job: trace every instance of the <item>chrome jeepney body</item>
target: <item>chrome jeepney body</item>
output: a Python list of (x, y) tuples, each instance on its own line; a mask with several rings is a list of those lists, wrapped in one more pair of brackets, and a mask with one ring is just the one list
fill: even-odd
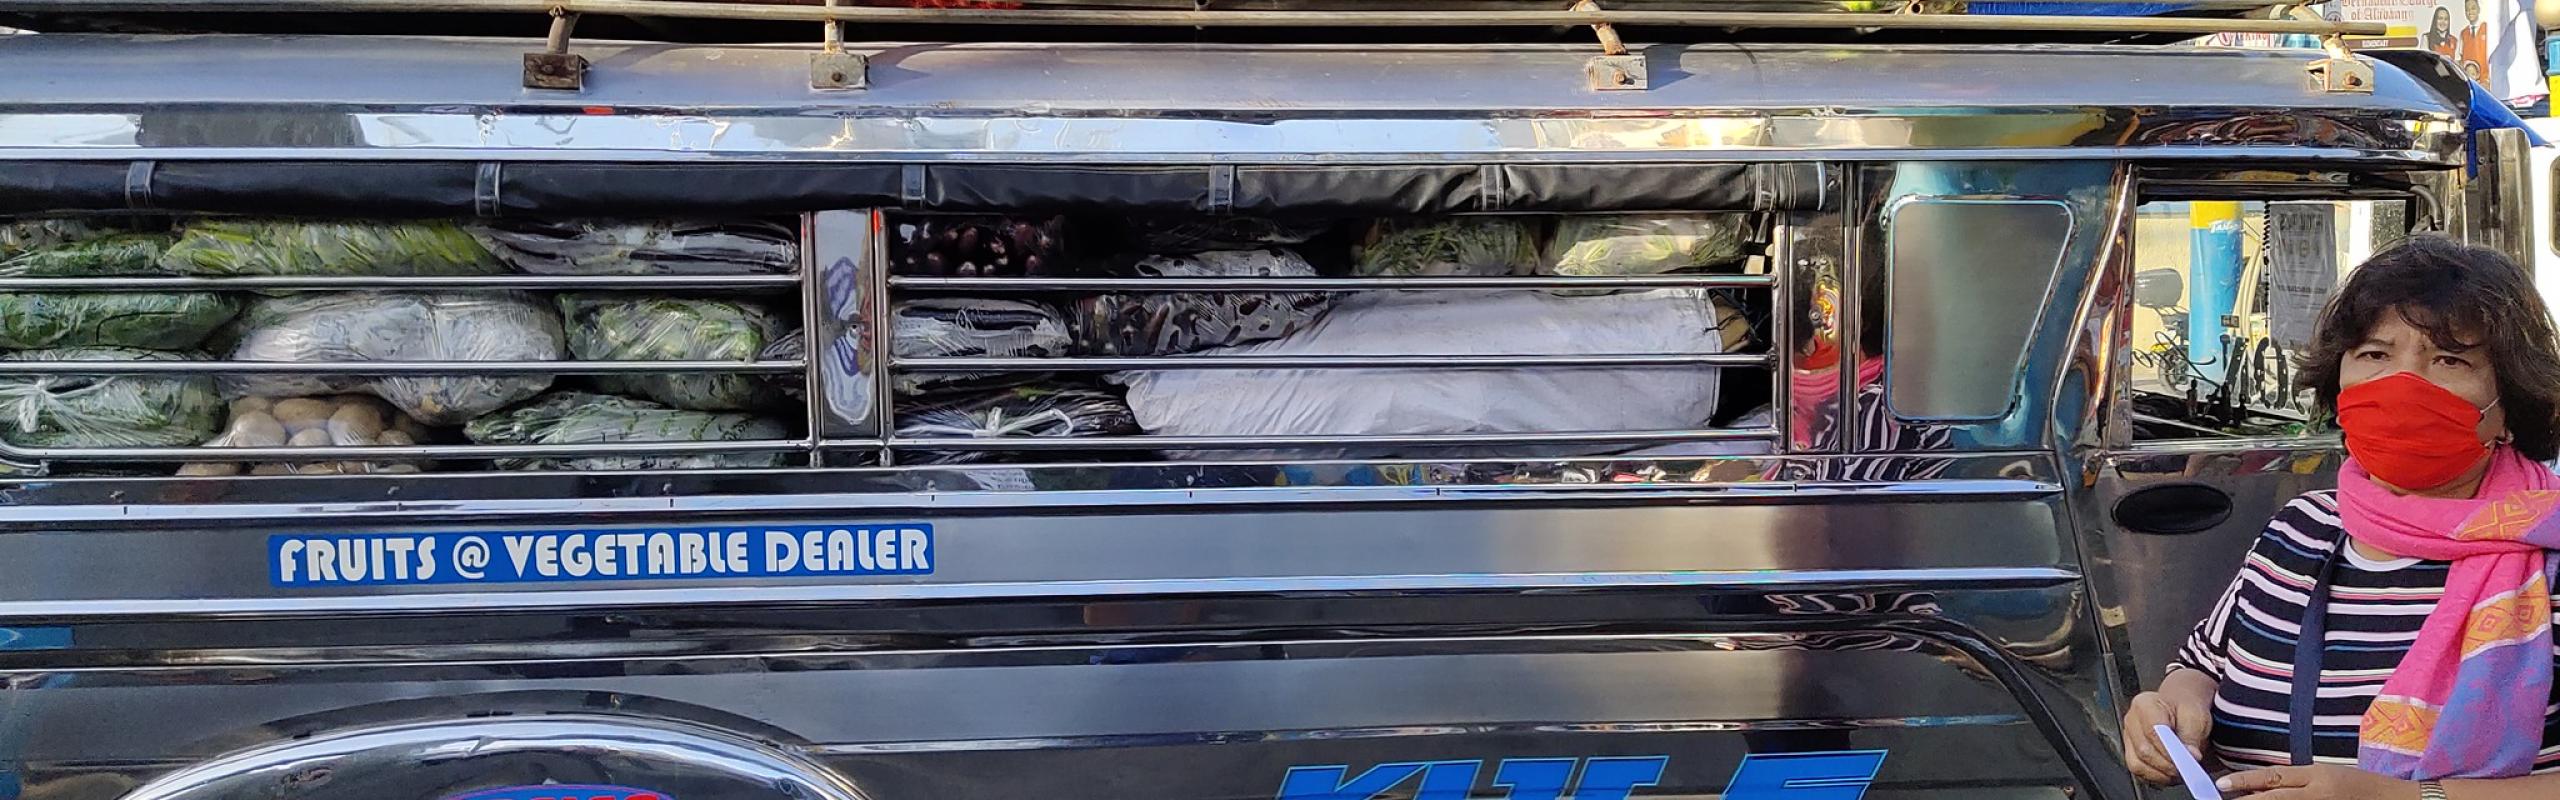
[[(2464, 99), (2419, 61), (2372, 61), (2371, 91), (2330, 91), (2308, 70), (2323, 53), (2142, 46), (1663, 45), (1645, 49), (1646, 89), (1591, 90), (1585, 48), (1533, 45), (849, 45), (869, 60), (866, 89), (810, 89), (807, 47), (585, 43), (582, 90), (524, 89), (522, 40), (50, 33), (1, 38), (0, 212), (415, 217), (795, 215), (802, 268), (791, 277), (0, 278), (0, 292), (181, 286), (285, 290), (474, 287), (762, 292), (797, 299), (811, 354), (728, 368), (807, 377), (804, 425), (783, 439), (681, 446), (787, 452), (784, 468), (170, 478), (171, 453), (7, 445), (28, 471), (0, 489), (0, 799), (447, 798), (507, 785), (627, 786), (672, 798), (1291, 797), (1554, 795), (1578, 775), (1584, 796), (1789, 796), (1744, 791), (1745, 754), (1821, 753), (1871, 768), (1869, 798), (2135, 797), (2113, 741), (2120, 700), (2153, 675), (2272, 507), (2325, 478), (2336, 444), (2314, 432), (2212, 431), (2137, 403), (2137, 207), (2189, 200), (2397, 203), (2397, 228), (2470, 233), (2494, 216), (2466, 206)], [(1038, 441), (913, 441), (896, 432), (892, 372), (1186, 368), (1170, 358), (1012, 363), (893, 356), (884, 310), (903, 293), (1166, 291), (1168, 278), (922, 278), (893, 273), (883, 251), (894, 214), (1076, 206), (1189, 213), (1556, 214), (1705, 210), (1753, 213), (1764, 244), (1736, 274), (1606, 278), (1241, 279), (1212, 291), (1700, 287), (1765, 293), (1763, 352), (1620, 355), (1615, 363), (1773, 372), (1768, 422), (1684, 430), (1378, 437), (1370, 443), (1467, 447), (1430, 458), (1289, 457), (1335, 436), (1076, 442), (1080, 451), (1259, 449), (1259, 455), (1075, 460)], [(745, 565), (812, 532), (857, 530), (865, 574), (482, 582), (452, 577), (509, 558), (505, 537), (685, 533)], [(411, 581), (346, 580), (385, 563), (373, 537), (414, 535), (421, 568)], [(1572, 367), (1568, 357), (1412, 355), (1400, 368)], [(1023, 448), (1011, 462), (918, 463), (917, 450)], [(530, 457), (562, 451), (445, 444), (428, 457)], [(82, 472), (90, 462), (162, 464), (160, 476)], [(1739, 447), (1711, 455), (1623, 453), (1664, 443)], [(333, 581), (296, 565), (358, 553)], [(2194, 428), (2196, 437), (2139, 437), (2145, 425)], [(1819, 367), (1796, 342), (1839, 343)], [(1558, 457), (1539, 447), (1620, 445)]]

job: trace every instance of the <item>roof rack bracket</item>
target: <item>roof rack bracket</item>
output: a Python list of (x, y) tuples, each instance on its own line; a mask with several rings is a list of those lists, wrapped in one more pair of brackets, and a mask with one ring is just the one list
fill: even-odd
[(589, 65), (586, 57), (568, 52), (568, 46), (578, 15), (561, 6), (551, 8), (551, 24), (544, 53), (526, 53), (523, 58), (523, 87), (532, 89), (583, 91), (583, 79)]
[[(843, 43), (843, 30), (841, 21), (831, 15), (824, 20), (824, 34), (821, 51), (810, 58), (810, 87), (821, 91), (866, 89), (868, 85), (867, 72), (867, 58), (863, 55), (844, 52)], [(825, 7), (830, 13), (837, 8), (839, 0), (826, 0)]]
[[(2348, 49), (2343, 34), (2332, 32), (2320, 37), (2319, 43), (2326, 56), (2310, 64), (2307, 68), (2316, 85), (2326, 93), (2371, 94), (2375, 91), (2375, 73), (2371, 64), (2358, 58)], [(2327, 22), (2322, 14), (2303, 4), (2296, 4), (2284, 9), (2279, 16), (2307, 22)]]
[[(1595, 91), (1640, 91), (1649, 88), (1649, 72), (1643, 55), (1629, 53), (1613, 24), (1605, 21), (1595, 21), (1589, 24), (1601, 46), (1602, 54), (1586, 61), (1585, 72), (1590, 88)], [(1570, 10), (1577, 12), (1598, 12), (1602, 10), (1596, 0), (1577, 0)]]

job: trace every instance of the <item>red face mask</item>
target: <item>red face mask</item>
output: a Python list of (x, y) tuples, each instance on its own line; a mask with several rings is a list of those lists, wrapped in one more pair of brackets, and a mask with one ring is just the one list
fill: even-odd
[(2488, 457), (2493, 445), (2481, 440), (2477, 429), (2486, 412), (2467, 400), (2415, 374), (2403, 372), (2365, 382), (2340, 392), (2336, 414), (2350, 454), (2369, 474), (2397, 488), (2416, 491), (2438, 488), (2453, 482)]

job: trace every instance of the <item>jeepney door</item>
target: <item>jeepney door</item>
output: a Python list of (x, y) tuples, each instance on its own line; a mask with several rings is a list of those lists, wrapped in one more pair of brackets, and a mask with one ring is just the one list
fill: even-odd
[(2414, 198), (2378, 199), (2375, 192), (2304, 193), (2304, 188), (2146, 183), (2112, 268), (2125, 283), (2116, 308), (2128, 353), (2119, 359), (2106, 445), (2087, 469), (2094, 476), (2091, 530), (2100, 531), (2088, 561), (2102, 598), (2101, 616), (2130, 659), (2118, 661), (2142, 687), (2157, 684), (2168, 660), (2233, 577), (2240, 559), (2278, 507), (2307, 492), (2331, 487), (2344, 450), (2308, 392), (2294, 388), (2297, 360), (2309, 347), (2319, 311), (2355, 265), (2417, 229), (2431, 229), (2442, 215)]

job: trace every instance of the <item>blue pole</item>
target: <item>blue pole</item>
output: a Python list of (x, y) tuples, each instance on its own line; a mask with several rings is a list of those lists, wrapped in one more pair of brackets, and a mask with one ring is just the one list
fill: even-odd
[(2227, 371), (2223, 342), (2225, 317), (2233, 314), (2242, 270), (2242, 234), (2238, 202), (2195, 202), (2190, 205), (2191, 233), (2188, 334), (2188, 359), (2197, 366), (2198, 376), (2218, 384)]

